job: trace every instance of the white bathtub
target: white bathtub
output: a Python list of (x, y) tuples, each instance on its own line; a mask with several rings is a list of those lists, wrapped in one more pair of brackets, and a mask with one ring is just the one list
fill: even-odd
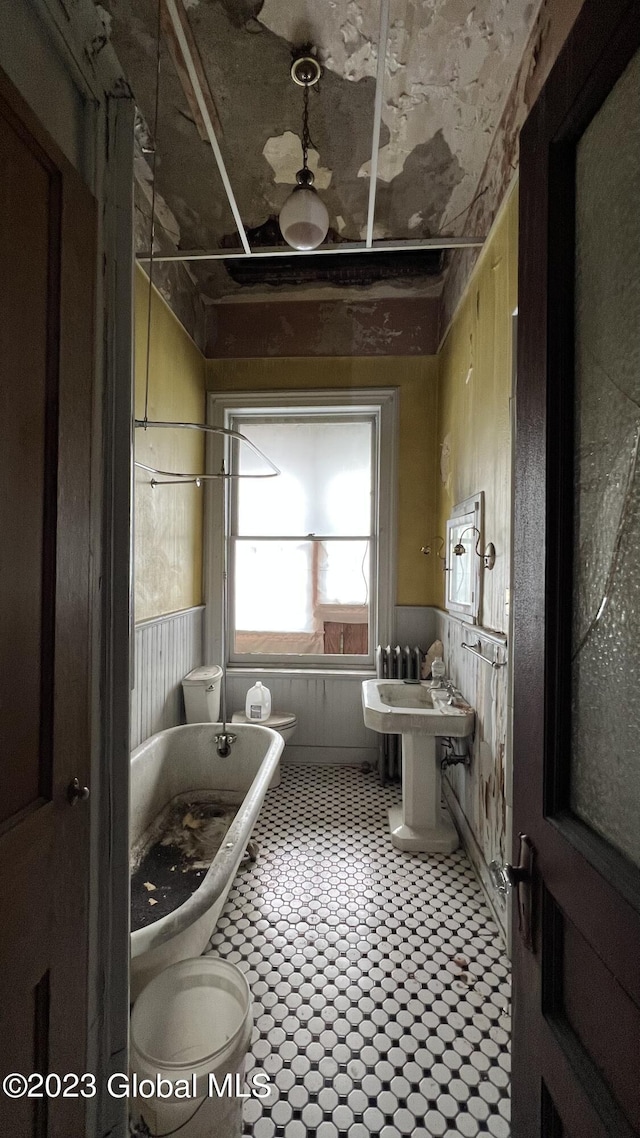
[(177, 909), (152, 924), (131, 933), (131, 998), (135, 999), (142, 987), (163, 968), (179, 960), (199, 955), (203, 952), (218, 920), (272, 778), (276, 773), (284, 743), (282, 737), (272, 729), (246, 724), (232, 725), (236, 740), (228, 757), (222, 758), (217, 755), (214, 738), (221, 729), (221, 724), (208, 723), (179, 726), (160, 732), (146, 740), (131, 755), (130, 841), (133, 846), (163, 809), (178, 795), (192, 791), (219, 791), (221, 801), (238, 802), (238, 809), (222, 845), (198, 889)]

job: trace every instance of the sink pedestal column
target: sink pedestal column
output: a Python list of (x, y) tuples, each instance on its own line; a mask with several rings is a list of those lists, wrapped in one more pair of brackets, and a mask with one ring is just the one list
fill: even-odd
[(389, 819), (393, 846), (404, 850), (437, 853), (449, 853), (457, 849), (459, 842), (458, 834), (452, 821), (441, 805), (441, 769), (436, 757), (436, 737), (431, 735), (411, 732), (402, 735), (402, 748), (403, 796), (402, 805), (390, 808)]

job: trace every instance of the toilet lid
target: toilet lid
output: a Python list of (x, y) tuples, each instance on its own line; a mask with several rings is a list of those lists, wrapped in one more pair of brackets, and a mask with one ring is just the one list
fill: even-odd
[(188, 684), (201, 685), (219, 680), (222, 676), (222, 668), (218, 665), (207, 665), (194, 668), (182, 680), (183, 685)]
[(239, 711), (232, 714), (232, 722), (237, 723), (252, 723), (271, 728), (275, 730), (296, 725), (297, 721), (297, 717), (295, 713), (284, 713), (278, 714), (274, 713), (265, 720), (258, 721), (249, 719), (244, 712)]

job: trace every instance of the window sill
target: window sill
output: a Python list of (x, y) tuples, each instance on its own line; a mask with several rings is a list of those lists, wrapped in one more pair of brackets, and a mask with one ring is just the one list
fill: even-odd
[(331, 666), (324, 668), (316, 666), (307, 668), (299, 667), (286, 667), (257, 665), (253, 668), (246, 665), (227, 664), (227, 674), (237, 676), (269, 676), (273, 677), (284, 676), (291, 676), (313, 678), (329, 678), (365, 679), (375, 677), (376, 673), (375, 668), (339, 669)]

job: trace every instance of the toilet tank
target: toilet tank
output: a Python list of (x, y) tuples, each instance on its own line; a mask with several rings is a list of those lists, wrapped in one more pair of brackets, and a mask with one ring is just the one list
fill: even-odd
[(187, 723), (217, 722), (219, 718), (221, 681), (222, 677), (222, 668), (217, 665), (205, 665), (194, 669), (184, 677), (182, 682)]

